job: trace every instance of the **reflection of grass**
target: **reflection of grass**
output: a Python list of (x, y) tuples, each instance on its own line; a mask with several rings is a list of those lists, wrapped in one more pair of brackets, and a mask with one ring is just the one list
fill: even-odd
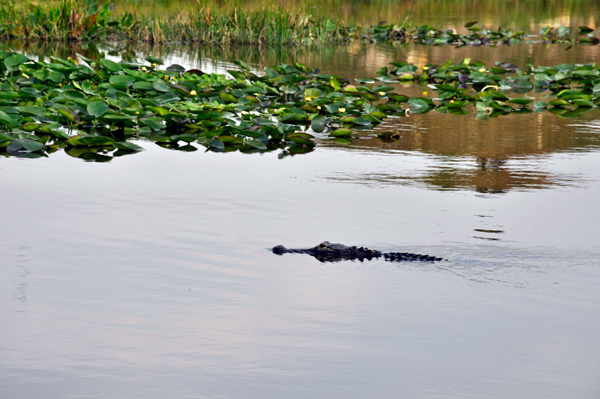
[(401, 23), (407, 15), (415, 25), (429, 24), (443, 28), (461, 28), (468, 21), (478, 19), (483, 27), (494, 30), (499, 26), (511, 27), (517, 30), (529, 30), (532, 24), (536, 26), (536, 30), (547, 24), (555, 25), (565, 23), (575, 26), (594, 23), (591, 18), (598, 10), (598, 0), (438, 0), (416, 1), (380, 0), (198, 0), (121, 0), (115, 5), (121, 12), (132, 12), (149, 15), (154, 12), (167, 13), (175, 13), (195, 7), (204, 6), (213, 8), (234, 7), (244, 10), (253, 10), (275, 6), (291, 12), (306, 12), (316, 17), (334, 18), (349, 24), (360, 24), (373, 25), (385, 20), (391, 23)]

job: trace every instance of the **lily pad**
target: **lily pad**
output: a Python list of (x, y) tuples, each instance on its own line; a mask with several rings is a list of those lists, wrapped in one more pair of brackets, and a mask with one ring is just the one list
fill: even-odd
[(109, 109), (109, 105), (102, 101), (94, 101), (96, 102), (92, 102), (87, 105), (87, 111), (90, 115), (98, 117), (104, 115)]
[(42, 150), (46, 147), (43, 143), (29, 139), (15, 139), (6, 147), (7, 151), (20, 152), (34, 152)]

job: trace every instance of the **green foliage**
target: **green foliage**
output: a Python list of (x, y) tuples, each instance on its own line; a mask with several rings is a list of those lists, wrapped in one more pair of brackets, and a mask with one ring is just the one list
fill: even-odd
[[(277, 45), (338, 43), (353, 40), (364, 40), (372, 42), (410, 41), (426, 45), (451, 45), (455, 46), (513, 44), (526, 40), (524, 32), (500, 29), (496, 31), (476, 28), (477, 20), (466, 24), (467, 34), (460, 34), (451, 30), (438, 29), (429, 25), (410, 27), (407, 23), (397, 24), (382, 23), (374, 26), (352, 26), (342, 21), (323, 17), (314, 17), (309, 14), (279, 7), (260, 7), (249, 10), (236, 7), (212, 7), (204, 5), (189, 7), (178, 13), (143, 15), (113, 12), (109, 1), (100, 7), (92, 0), (64, 0), (25, 7), (18, 2), (10, 2), (0, 9), (0, 37), (51, 40), (87, 40), (110, 39), (150, 42), (154, 43), (193, 42), (212, 44), (234, 44)], [(597, 44), (600, 40), (595, 37), (592, 29), (582, 26), (576, 38), (570, 38), (570, 29), (546, 27), (539, 33), (542, 40), (553, 43), (582, 43)], [(410, 81), (411, 71), (404, 71), (402, 77)]]
[[(224, 75), (208, 74), (172, 65), (161, 71), (162, 60), (148, 57), (149, 65), (135, 60), (116, 62), (105, 59), (94, 60), (78, 54), (78, 62), (52, 57), (51, 62), (37, 61), (13, 52), (0, 52), (0, 151), (9, 155), (33, 157), (45, 155), (62, 148), (71, 156), (94, 161), (105, 161), (117, 156), (139, 151), (141, 147), (127, 140), (145, 139), (165, 148), (187, 151), (197, 150), (193, 143), (199, 144), (211, 151), (261, 152), (282, 149), (284, 154), (296, 154), (309, 151), (317, 144), (315, 135), (323, 133), (335, 138), (351, 139), (355, 129), (369, 130), (391, 115), (398, 117), (429, 112), (433, 110), (461, 115), (472, 105), (480, 119), (515, 113), (548, 111), (563, 117), (577, 117), (600, 103), (600, 72), (595, 64), (577, 65), (564, 64), (550, 67), (529, 67), (524, 71), (513, 65), (499, 64), (491, 68), (465, 60), (457, 64), (448, 62), (441, 66), (431, 65), (421, 72), (413, 64), (393, 63), (387, 74), (376, 79), (357, 79), (358, 86), (339, 76), (319, 73), (302, 64), (282, 64), (265, 69), (265, 76), (255, 75), (245, 63), (237, 62), (243, 70), (229, 71), (234, 80)], [(404, 73), (410, 73), (413, 81), (427, 86), (437, 92), (435, 98), (405, 96), (392, 83), (402, 81)], [(545, 103), (521, 94), (532, 90), (549, 93)], [(397, 135), (380, 131), (376, 134), (384, 140), (393, 140)], [(495, 74), (502, 68), (502, 76)]]

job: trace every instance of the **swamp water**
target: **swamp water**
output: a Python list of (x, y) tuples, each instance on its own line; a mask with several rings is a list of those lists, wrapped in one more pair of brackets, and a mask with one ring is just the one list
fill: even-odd
[[(596, 108), (575, 119), (564, 119), (546, 112), (478, 120), (474, 114), (460, 116), (433, 112), (383, 122), (401, 134), (399, 140), (384, 143), (365, 132), (346, 145), (322, 137), (312, 153), (279, 158), (277, 153), (249, 154), (170, 151), (140, 140), (146, 151), (105, 163), (83, 162), (61, 151), (41, 159), (4, 158), (0, 162), (0, 321), (0, 398), (437, 398), (596, 398), (600, 396), (600, 295), (600, 227), (600, 113)], [(441, 63), (451, 58), (553, 65), (564, 62), (597, 62), (598, 47), (528, 45), (480, 48), (371, 46), (355, 44), (331, 51), (266, 51), (156, 48), (146, 51), (189, 67), (217, 73), (234, 67), (228, 61), (241, 57), (257, 66), (296, 60), (347, 77), (374, 77), (376, 69), (392, 61)], [(276, 256), (267, 250), (275, 245), (306, 248), (325, 240), (382, 250), (425, 253), (450, 259), (440, 263), (341, 262), (323, 263), (304, 255)], [(404, 90), (422, 91), (417, 85)]]

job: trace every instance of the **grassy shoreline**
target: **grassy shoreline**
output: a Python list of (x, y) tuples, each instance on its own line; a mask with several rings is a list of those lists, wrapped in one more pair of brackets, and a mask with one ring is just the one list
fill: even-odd
[(233, 7), (219, 9), (206, 6), (194, 7), (175, 14), (144, 16), (138, 16), (128, 12), (116, 13), (111, 10), (111, 2), (99, 7), (91, 1), (79, 0), (65, 0), (53, 3), (24, 7), (22, 3), (9, 2), (0, 8), (0, 39), (57, 40), (83, 41), (88, 40), (120, 40), (159, 43), (182, 42), (195, 42), (215, 44), (246, 44), (273, 45), (300, 44), (310, 42), (323, 43), (344, 41), (356, 36), (356, 28), (329, 19), (314, 18), (307, 14), (290, 12), (272, 7), (248, 11)]
[[(3, 2), (0, 11), (0, 39), (10, 39), (72, 41), (95, 41), (110, 40), (158, 43), (196, 43), (226, 45), (237, 44), (264, 45), (295, 45), (343, 43), (355, 40), (363, 40), (371, 42), (409, 41), (429, 45), (480, 45), (515, 44), (526, 40), (525, 32), (500, 29), (496, 31), (477, 28), (476, 20), (465, 25), (467, 34), (459, 34), (449, 30), (437, 29), (428, 25), (411, 27), (405, 22), (398, 24), (386, 23), (370, 26), (351, 25), (344, 22), (322, 17), (317, 18), (305, 13), (273, 7), (265, 7), (252, 10), (246, 10), (233, 6), (217, 8), (200, 4), (180, 12), (139, 16), (128, 12), (117, 13), (112, 10), (112, 2), (100, 6), (92, 0), (64, 0), (41, 4), (7, 1)], [(575, 42), (597, 44), (599, 40), (594, 36), (592, 30), (584, 31), (574, 40), (567, 28), (554, 29), (549, 27), (540, 32), (540, 40), (549, 43)]]

